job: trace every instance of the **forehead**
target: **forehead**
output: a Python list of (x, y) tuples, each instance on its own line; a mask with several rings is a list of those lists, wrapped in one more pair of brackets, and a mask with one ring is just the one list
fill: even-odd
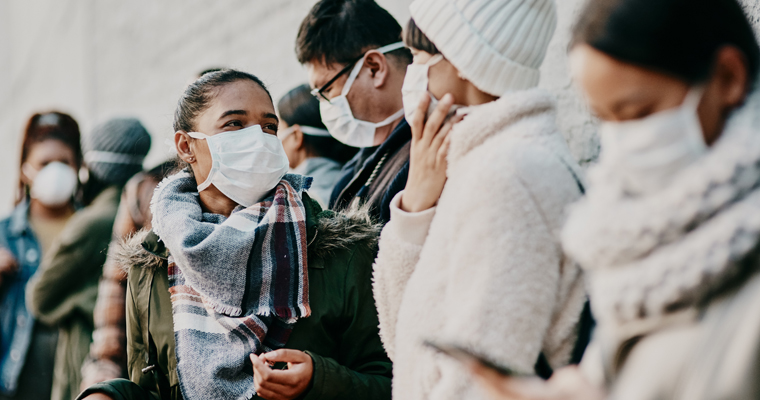
[(618, 60), (587, 45), (579, 45), (572, 50), (570, 56), (571, 69), (573, 77), (583, 88), (587, 95), (592, 98), (617, 99), (647, 92), (672, 85), (677, 79), (653, 70)]
[(254, 82), (246, 80), (239, 80), (234, 82), (228, 83), (216, 89), (214, 96), (204, 114), (212, 113), (215, 114), (230, 110), (239, 110), (267, 112), (274, 112), (274, 106), (267, 92), (260, 86)]
[(313, 61), (306, 63), (306, 65), (308, 76), (309, 84), (312, 89), (316, 88), (320, 88), (325, 84), (344, 68), (346, 66), (336, 63), (327, 64), (321, 61)]

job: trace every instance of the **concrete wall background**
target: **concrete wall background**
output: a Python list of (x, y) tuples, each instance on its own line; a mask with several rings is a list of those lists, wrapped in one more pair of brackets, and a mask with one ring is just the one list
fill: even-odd
[[(148, 0), (0, 0), (0, 172), (0, 215), (8, 212), (12, 205), (14, 182), (17, 178), (20, 135), (27, 118), (34, 112), (56, 109), (73, 114), (86, 136), (95, 124), (115, 116), (133, 115), (141, 119), (153, 135), (154, 145), (145, 164), (148, 168), (168, 157), (164, 140), (170, 136), (172, 115), (179, 94), (196, 73), (208, 67), (223, 66), (239, 68), (256, 74), (268, 84), (275, 99), (306, 79), (306, 72), (296, 61), (293, 49), (297, 27), (316, 0), (166, 0), (159, 2)], [(541, 85), (557, 94), (560, 108), (558, 118), (575, 156), (583, 163), (593, 160), (599, 152), (594, 123), (568, 77), (566, 50), (570, 27), (581, 7), (583, 0), (558, 0), (559, 23), (543, 68)], [(409, 17), (407, 9), (410, 0), (377, 0), (404, 25)], [(755, 0), (744, 0), (755, 23), (760, 25), (760, 4)]]

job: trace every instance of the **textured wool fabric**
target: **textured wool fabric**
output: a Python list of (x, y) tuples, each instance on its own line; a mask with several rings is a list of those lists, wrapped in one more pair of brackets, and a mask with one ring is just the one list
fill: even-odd
[(590, 273), (590, 288), (594, 313), (600, 323), (618, 325), (636, 321), (659, 318), (678, 310), (694, 307), (742, 272), (741, 262), (760, 240), (760, 137), (757, 133), (760, 122), (760, 92), (737, 113), (720, 138), (703, 158), (675, 175), (665, 189), (635, 196), (631, 195), (619, 178), (618, 165), (603, 153), (599, 164), (590, 170), (590, 188), (587, 197), (575, 207), (563, 234), (563, 243), (568, 252)]
[(252, 353), (258, 354), (284, 346), (296, 319), (309, 316), (306, 228), (306, 214), (301, 195), (310, 186), (311, 178), (287, 174), (268, 198), (247, 208), (239, 207), (227, 218), (221, 215), (202, 212), (195, 180), (188, 172), (183, 171), (164, 180), (156, 189), (152, 203), (153, 229), (169, 249), (169, 276), (179, 376), (183, 394), (188, 399), (203, 398), (248, 399), (255, 393), (246, 358)]
[(609, 398), (624, 400), (675, 399), (693, 400), (758, 398), (757, 372), (760, 349), (760, 320), (757, 310), (760, 304), (760, 259), (758, 251), (760, 240), (760, 135), (760, 92), (756, 92), (743, 108), (735, 112), (720, 138), (699, 161), (681, 170), (664, 188), (633, 195), (626, 190), (617, 164), (602, 153), (599, 164), (590, 169), (587, 197), (573, 207), (562, 235), (563, 244), (567, 252), (581, 263), (588, 277), (591, 302), (598, 326), (581, 366), (588, 376), (600, 386), (607, 386)]
[(401, 194), (393, 199), (391, 219), (382, 232), (379, 252), (374, 269), (374, 292), (380, 320), (381, 338), (394, 364), (393, 396), (400, 399), (485, 399), (470, 381), (464, 366), (423, 346), (424, 339), (462, 345), (518, 372), (533, 373), (533, 368), (542, 350), (554, 368), (567, 364), (574, 344), (579, 317), (586, 298), (580, 269), (562, 254), (557, 233), (564, 220), (564, 208), (581, 196), (575, 176), (581, 177), (581, 173), (555, 123), (555, 104), (551, 95), (539, 88), (507, 94), (494, 102), (469, 108), (469, 114), (451, 130), (446, 184), (436, 207), (419, 213), (406, 213), (398, 207)]
[(410, 6), (411, 15), (416, 24), (463, 76), (482, 91), (498, 97), (509, 91), (532, 88), (538, 84), (540, 75), (539, 70), (556, 27), (556, 7), (553, 0), (415, 0)]
[(123, 185), (131, 177), (142, 169), (142, 161), (150, 149), (151, 143), (150, 135), (140, 121), (134, 118), (114, 118), (96, 127), (85, 142), (85, 161), (90, 172), (98, 179), (108, 184)]

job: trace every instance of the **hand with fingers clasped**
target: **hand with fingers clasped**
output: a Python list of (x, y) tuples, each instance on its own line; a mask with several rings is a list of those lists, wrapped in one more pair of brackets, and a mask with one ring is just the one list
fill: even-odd
[(424, 97), (414, 114), (410, 122), (412, 133), (409, 173), (407, 182), (400, 205), (403, 210), (409, 212), (420, 212), (428, 209), (436, 205), (440, 197), (447, 179), (446, 174), (449, 143), (449, 134), (454, 124), (462, 120), (463, 116), (458, 114), (447, 120), (448, 115), (455, 101), (451, 94), (446, 94), (441, 100), (431, 115), (426, 121), (426, 114), (431, 100), (428, 96)]
[(589, 382), (576, 366), (570, 366), (558, 369), (547, 382), (537, 377), (510, 377), (502, 375), (493, 370), (473, 362), (469, 368), (475, 380), (490, 394), (490, 398), (494, 400), (602, 400), (606, 397), (601, 389)]
[[(281, 349), (259, 355), (251, 354), (254, 376), (254, 383), (257, 396), (269, 400), (291, 400), (299, 397), (309, 388), (313, 373), (313, 362), (310, 356), (303, 351), (288, 349)], [(287, 369), (279, 370), (270, 367), (278, 362), (287, 362)]]

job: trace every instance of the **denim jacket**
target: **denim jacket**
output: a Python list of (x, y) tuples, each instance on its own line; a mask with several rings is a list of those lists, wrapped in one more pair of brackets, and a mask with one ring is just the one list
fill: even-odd
[(0, 289), (0, 393), (10, 395), (16, 391), (19, 377), (31, 342), (34, 320), (27, 307), (25, 299), (25, 288), (28, 281), (36, 271), (40, 262), (41, 254), (40, 246), (29, 224), (28, 215), (29, 204), (25, 201), (19, 204), (14, 210), (10, 216), (0, 221), (0, 246), (10, 251), (18, 262), (18, 272), (11, 275), (4, 276)]

